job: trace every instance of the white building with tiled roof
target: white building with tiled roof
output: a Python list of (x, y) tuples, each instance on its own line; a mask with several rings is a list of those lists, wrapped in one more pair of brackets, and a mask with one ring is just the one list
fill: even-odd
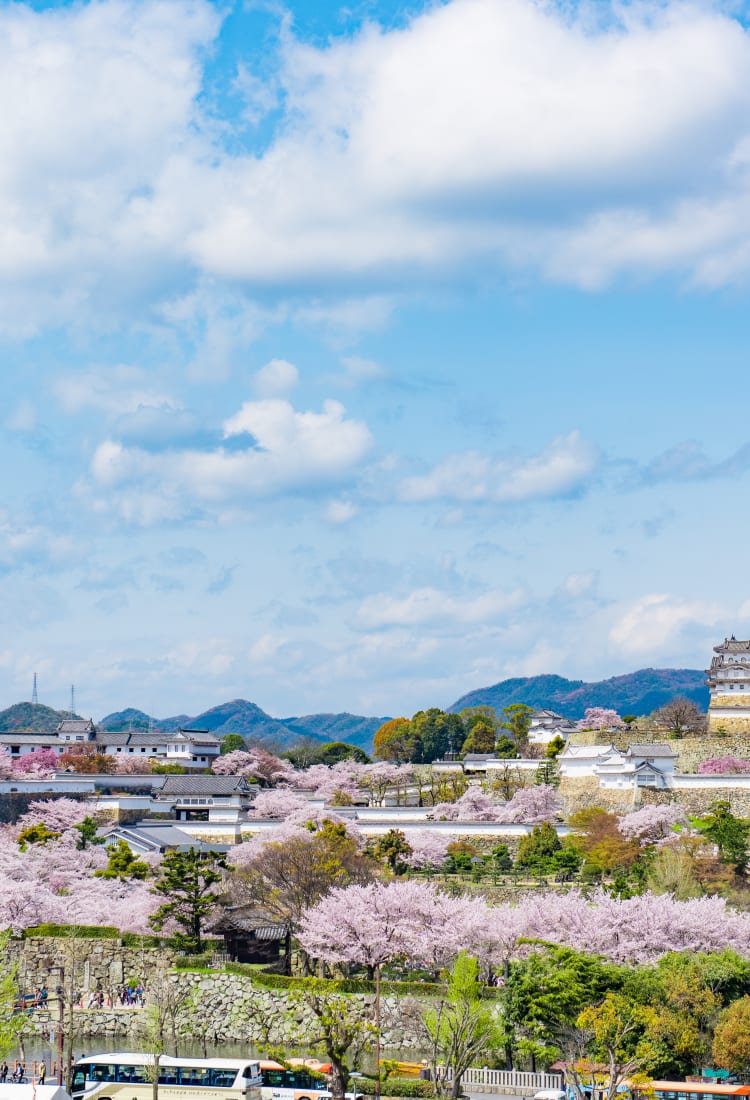
[(732, 635), (714, 648), (715, 655), (707, 672), (707, 682), (710, 693), (710, 702), (708, 715), (709, 732), (750, 733), (750, 641), (737, 639)]

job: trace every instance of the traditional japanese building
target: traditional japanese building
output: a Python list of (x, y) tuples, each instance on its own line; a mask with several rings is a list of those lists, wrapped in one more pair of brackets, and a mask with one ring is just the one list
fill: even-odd
[(750, 733), (750, 641), (738, 640), (733, 635), (714, 648), (715, 655), (707, 672), (707, 681), (710, 691), (710, 702), (708, 716), (709, 732)]

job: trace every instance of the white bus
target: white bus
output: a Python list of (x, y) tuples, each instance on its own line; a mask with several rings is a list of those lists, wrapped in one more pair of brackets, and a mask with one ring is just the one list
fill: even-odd
[[(261, 1100), (261, 1075), (258, 1061), (245, 1058), (178, 1058), (162, 1055), (159, 1060), (159, 1100)], [(71, 1094), (74, 1100), (152, 1100), (153, 1088), (150, 1073), (154, 1058), (143, 1053), (119, 1052), (94, 1055), (78, 1059), (73, 1068)]]
[(262, 1081), (262, 1100), (316, 1100), (330, 1096), (327, 1074), (330, 1070), (330, 1065), (312, 1059), (305, 1063), (300, 1059), (291, 1059), (287, 1066), (274, 1061), (263, 1060), (259, 1063)]

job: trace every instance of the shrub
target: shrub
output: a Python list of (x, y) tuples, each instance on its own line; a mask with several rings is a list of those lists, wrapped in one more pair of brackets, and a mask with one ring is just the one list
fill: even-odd
[[(419, 1079), (391, 1077), (381, 1083), (381, 1091), (385, 1097), (433, 1097), (435, 1093), (434, 1084), (430, 1081)], [(357, 1080), (357, 1092), (366, 1095), (374, 1095), (376, 1082), (374, 1078), (366, 1077)]]
[(110, 926), (84, 926), (49, 924), (42, 924), (35, 927), (24, 929), (23, 938), (48, 937), (60, 938), (65, 937), (74, 937), (92, 939), (120, 939), (120, 933), (118, 929)]
[(174, 968), (184, 970), (201, 970), (210, 969), (212, 958), (212, 953), (199, 954), (184, 956), (178, 956), (174, 961)]

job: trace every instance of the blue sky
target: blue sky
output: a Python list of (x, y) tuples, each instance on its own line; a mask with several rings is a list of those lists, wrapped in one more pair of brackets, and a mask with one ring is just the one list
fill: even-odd
[(508, 676), (549, 672), (594, 679), (649, 665), (702, 667), (723, 634), (750, 632), (750, 591), (743, 579), (750, 445), (747, 374), (750, 254), (750, 44), (743, 5), (669, 2), (608, 5), (498, 0), (218, 5), (199, 0), (104, 0), (83, 3), (0, 6), (0, 352), (2, 359), (0, 547), (0, 702), (29, 698), (35, 670), (43, 702), (63, 707), (74, 682), (80, 710), (94, 716), (132, 704), (164, 717), (243, 695), (277, 716), (342, 709), (371, 714), (411, 713)]

